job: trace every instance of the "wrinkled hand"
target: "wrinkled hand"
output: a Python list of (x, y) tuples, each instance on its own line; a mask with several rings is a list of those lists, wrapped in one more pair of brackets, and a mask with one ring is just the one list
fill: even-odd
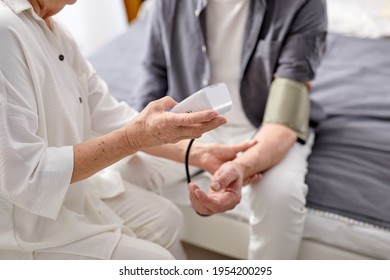
[(224, 164), (216, 171), (212, 179), (211, 183), (210, 188), (215, 191), (221, 191), (234, 185), (239, 184), (241, 187), (252, 183), (261, 179), (262, 175), (258, 173), (249, 176), (245, 176), (244, 168), (239, 164), (233, 161)]
[(236, 158), (238, 153), (243, 152), (250, 148), (257, 143), (255, 140), (251, 140), (238, 144), (234, 145), (218, 144), (210, 144), (198, 143), (197, 147), (191, 151), (191, 155), (195, 158), (198, 158), (197, 162), (198, 162), (197, 166), (202, 169), (207, 171), (212, 174), (213, 174), (219, 169), (221, 165)]
[[(243, 181), (243, 175), (241, 170), (233, 162), (227, 162), (215, 173), (211, 183), (211, 187), (206, 195), (196, 184), (190, 183), (188, 187), (189, 189), (189, 195), (192, 206), (197, 213), (204, 215), (208, 215), (225, 212), (225, 211), (233, 209), (241, 200), (241, 189)], [(221, 185), (222, 182), (225, 185)]]
[(180, 114), (167, 112), (178, 103), (170, 97), (164, 97), (164, 98), (151, 102), (148, 105), (142, 112), (125, 127), (126, 133), (126, 140), (130, 145), (139, 149), (169, 143), (175, 143), (181, 140), (186, 139), (199, 138), (203, 133), (216, 128), (226, 123), (225, 117), (219, 117), (217, 112), (210, 110), (201, 112), (187, 113)]
[(189, 195), (192, 206), (197, 213), (204, 215), (208, 215), (225, 212), (234, 208), (241, 200), (241, 190), (242, 186), (253, 182), (261, 178), (261, 174), (256, 174), (244, 179), (244, 173), (241, 166), (233, 162), (227, 162), (220, 167), (215, 173), (211, 182), (210, 188), (207, 194), (200, 189), (196, 184), (192, 183), (189, 184)]

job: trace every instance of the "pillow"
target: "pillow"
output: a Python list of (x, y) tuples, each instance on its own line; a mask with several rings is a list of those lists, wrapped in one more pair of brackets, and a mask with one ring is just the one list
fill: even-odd
[(390, 37), (390, 0), (327, 0), (329, 24), (328, 28), (329, 32), (338, 33), (343, 35), (364, 38), (373, 38), (371, 39), (379, 38)]

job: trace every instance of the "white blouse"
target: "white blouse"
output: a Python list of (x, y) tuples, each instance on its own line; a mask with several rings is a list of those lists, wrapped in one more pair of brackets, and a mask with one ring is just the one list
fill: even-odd
[(8, 253), (15, 253), (24, 258), (32, 258), (32, 251), (52, 251), (85, 255), (85, 251), (89, 251), (91, 257), (102, 258), (109, 258), (119, 239), (123, 221), (99, 199), (114, 196), (123, 191), (122, 181), (118, 174), (101, 173), (75, 184), (70, 185), (73, 168), (73, 145), (89, 139), (94, 136), (107, 133), (122, 126), (138, 113), (123, 103), (119, 103), (110, 96), (106, 85), (96, 74), (90, 64), (84, 59), (75, 43), (59, 24), (53, 21), (53, 30), (49, 29), (43, 20), (35, 14), (29, 2), (25, 0), (0, 0), (0, 209), (0, 259), (6, 257)]

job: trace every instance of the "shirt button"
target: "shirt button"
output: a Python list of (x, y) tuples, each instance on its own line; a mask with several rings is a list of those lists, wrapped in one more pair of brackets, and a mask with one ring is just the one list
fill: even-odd
[(203, 53), (206, 53), (207, 49), (205, 45), (204, 46), (203, 44), (201, 48)]
[(209, 85), (209, 81), (206, 79), (205, 78), (202, 82), (203, 86), (208, 86)]
[(59, 60), (62, 61), (64, 60), (64, 55), (60, 54), (59, 56)]
[(194, 12), (196, 17), (199, 17), (200, 13), (200, 10), (195, 10), (195, 12)]

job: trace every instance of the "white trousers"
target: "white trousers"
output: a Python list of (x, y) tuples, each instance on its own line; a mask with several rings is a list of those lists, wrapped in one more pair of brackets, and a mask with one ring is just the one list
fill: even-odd
[(249, 224), (250, 222), (249, 255), (249, 259), (297, 259), (302, 237), (306, 211), (306, 196), (308, 191), (308, 187), (305, 183), (305, 176), (307, 172), (307, 159), (311, 152), (311, 148), (314, 140), (314, 135), (310, 135), (309, 139), (305, 145), (296, 143), (281, 162), (268, 171), (264, 173), (261, 181), (249, 186), (250, 213)]
[[(129, 229), (132, 234), (128, 235), (122, 234), (121, 238), (112, 255), (112, 259), (122, 260), (142, 259), (140, 260), (174, 259), (174, 255), (178, 258), (184, 258), (185, 256), (181, 248), (180, 239), (179, 234), (182, 220), (182, 216), (180, 211), (172, 202), (167, 199), (138, 187), (127, 185), (127, 190), (123, 193), (113, 198), (105, 199), (104, 202), (120, 216), (124, 221), (124, 225)], [(92, 259), (91, 257), (53, 252), (34, 252), (34, 258), (39, 260), (48, 259)]]
[[(305, 176), (307, 172), (307, 159), (310, 154), (314, 138), (313, 132), (305, 145), (295, 143), (283, 160), (271, 169), (264, 173), (262, 180), (250, 186), (250, 225), (249, 259), (297, 259), (302, 236), (306, 210), (306, 196), (308, 187), (305, 183)], [(184, 165), (171, 161), (153, 157), (142, 153), (138, 154), (115, 165), (115, 169), (120, 171), (124, 179), (134, 184), (144, 186), (153, 192), (165, 194), (164, 189), (173, 184), (181, 183), (184, 189), (186, 185)], [(235, 138), (224, 138), (230, 140), (223, 142), (230, 144), (248, 140), (254, 133), (236, 134)], [(198, 171), (195, 167), (190, 170), (193, 174)], [(215, 138), (215, 142), (221, 142), (221, 138)], [(213, 141), (211, 136), (206, 141)], [(188, 204), (188, 200), (182, 204)]]

